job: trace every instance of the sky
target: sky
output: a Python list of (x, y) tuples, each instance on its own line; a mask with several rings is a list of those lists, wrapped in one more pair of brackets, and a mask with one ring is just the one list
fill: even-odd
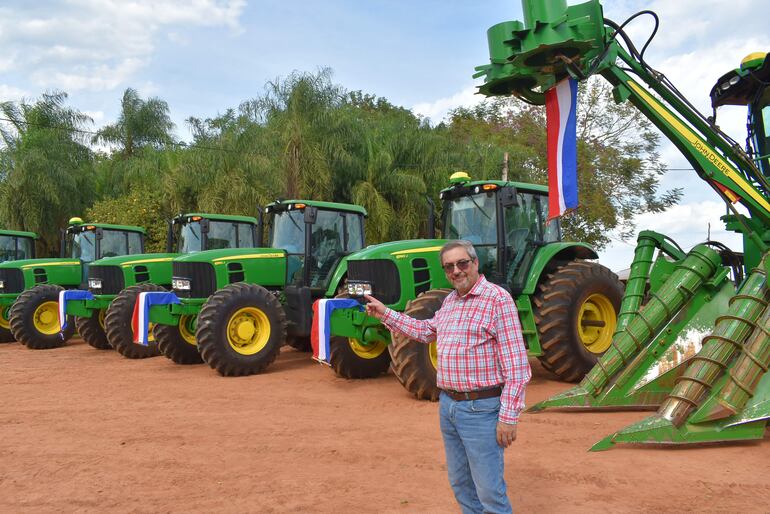
[[(261, 94), (266, 83), (297, 70), (313, 72), (324, 66), (334, 70), (334, 81), (346, 88), (380, 96), (439, 123), (451, 108), (475, 104), (483, 98), (473, 93), (481, 82), (472, 78), (474, 67), (488, 62), (486, 30), (498, 22), (523, 18), (518, 0), (307, 0), (296, 2), (272, 0), (39, 0), (3, 0), (0, 9), (0, 101), (32, 99), (49, 90), (67, 91), (70, 105), (92, 116), (95, 129), (116, 120), (123, 90), (134, 87), (144, 99), (153, 95), (168, 102), (178, 139), (189, 140), (191, 136), (184, 121), (190, 116), (209, 118)], [(766, 7), (761, 0), (606, 0), (603, 15), (619, 23), (638, 10), (651, 9), (659, 14), (661, 28), (646, 54), (647, 63), (668, 76), (702, 112), (709, 113), (708, 93), (718, 77), (739, 65), (741, 58), (753, 51), (770, 51), (770, 36), (766, 29)], [(686, 161), (670, 143), (661, 146), (662, 159), (669, 169), (661, 183), (661, 189), (684, 187), (684, 200), (665, 213), (639, 215), (637, 228), (664, 232), (686, 249), (706, 239), (710, 226), (711, 237), (739, 249), (739, 237), (725, 232), (719, 218), (726, 210), (714, 192), (699, 180)], [(635, 242), (621, 242), (613, 234), (613, 244), (599, 255), (601, 262), (616, 271), (630, 266)], [(741, 144), (745, 139), (745, 108), (720, 109), (718, 121)], [(626, 28), (639, 48), (653, 28), (649, 17), (641, 17)]]

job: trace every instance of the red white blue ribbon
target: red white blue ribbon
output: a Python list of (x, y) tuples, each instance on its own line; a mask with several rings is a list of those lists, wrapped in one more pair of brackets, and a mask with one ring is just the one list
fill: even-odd
[(67, 321), (66, 306), (68, 301), (73, 300), (95, 300), (93, 294), (88, 291), (82, 290), (63, 290), (59, 292), (58, 311), (60, 327), (62, 333), (68, 326)]
[(326, 364), (330, 364), (330, 317), (332, 312), (337, 309), (344, 308), (355, 308), (361, 312), (364, 308), (357, 299), (321, 299), (313, 303), (313, 318), (311, 332), (311, 344), (313, 351), (313, 359)]
[(549, 200), (549, 219), (557, 218), (568, 211), (578, 207), (577, 156), (576, 123), (577, 81), (571, 77), (561, 81), (546, 92), (547, 138)]
[(134, 336), (134, 342), (140, 344), (147, 346), (149, 343), (149, 310), (152, 305), (160, 305), (177, 304), (181, 303), (180, 299), (173, 293), (169, 292), (141, 292), (137, 297), (132, 318), (132, 328)]

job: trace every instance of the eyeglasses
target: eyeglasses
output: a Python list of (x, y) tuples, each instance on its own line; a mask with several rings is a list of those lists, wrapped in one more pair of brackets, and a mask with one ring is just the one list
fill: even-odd
[(466, 271), (469, 267), (469, 266), (473, 259), (462, 259), (452, 263), (447, 263), (442, 265), (443, 270), (448, 274), (453, 272), (455, 267), (461, 271)]

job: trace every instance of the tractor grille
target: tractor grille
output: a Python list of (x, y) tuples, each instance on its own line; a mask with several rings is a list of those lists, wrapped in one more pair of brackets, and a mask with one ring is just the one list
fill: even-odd
[(352, 280), (369, 282), (372, 286), (373, 295), (385, 304), (393, 304), (398, 302), (401, 296), (401, 287), (398, 269), (393, 261), (384, 260), (352, 260), (348, 261), (348, 278)]
[(97, 266), (91, 265), (89, 268), (89, 278), (101, 279), (102, 283), (102, 289), (98, 290), (93, 290), (89, 289), (92, 293), (97, 294), (116, 295), (124, 289), (125, 285), (124, 276), (119, 266)]
[(201, 262), (173, 262), (173, 276), (175, 277), (191, 279), (191, 291), (174, 291), (178, 296), (188, 298), (206, 298), (212, 295), (217, 289), (216, 278), (214, 268), (212, 264)]
[(4, 281), (5, 285), (4, 289), (0, 292), (5, 293), (18, 293), (24, 291), (24, 281), (22, 269), (0, 269), (0, 280)]

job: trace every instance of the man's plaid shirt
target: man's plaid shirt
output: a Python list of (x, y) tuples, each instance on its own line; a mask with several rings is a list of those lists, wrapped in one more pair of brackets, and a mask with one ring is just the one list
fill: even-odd
[(463, 298), (453, 291), (446, 297), (440, 310), (430, 320), (418, 320), (388, 308), (382, 318), (384, 325), (392, 331), (399, 332), (413, 339), (426, 343), (437, 341), (438, 364), (437, 381), (438, 388), (464, 392), (504, 385), (501, 401), (499, 421), (512, 424), (517, 422), (520, 412), (524, 408), (525, 386), (532, 377), (517, 310), (511, 295), (503, 289), (489, 282), (481, 275), (477, 282)]

